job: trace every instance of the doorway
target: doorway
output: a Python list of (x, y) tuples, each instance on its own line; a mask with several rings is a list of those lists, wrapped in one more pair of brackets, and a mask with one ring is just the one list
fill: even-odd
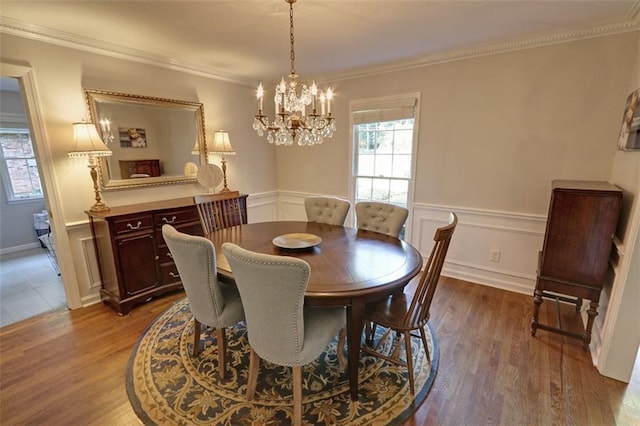
[(41, 180), (29, 123), (18, 78), (2, 76), (0, 80), (0, 130), (1, 134), (0, 171), (2, 182), (0, 193), (2, 212), (0, 219), (2, 234), (0, 244), (0, 327), (52, 310), (66, 309), (66, 299), (63, 282), (57, 265), (54, 239), (49, 227), (47, 204)]

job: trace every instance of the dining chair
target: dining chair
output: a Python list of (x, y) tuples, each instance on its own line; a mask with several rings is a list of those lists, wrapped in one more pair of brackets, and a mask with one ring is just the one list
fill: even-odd
[(244, 319), (244, 312), (240, 296), (235, 286), (219, 282), (217, 276), (215, 247), (211, 241), (206, 238), (182, 233), (176, 230), (173, 226), (166, 224), (162, 228), (162, 234), (177, 268), (182, 284), (186, 293), (194, 320), (193, 357), (197, 356), (200, 351), (200, 340), (201, 324), (216, 328), (218, 351), (218, 374), (220, 378), (224, 377), (226, 370), (226, 327), (236, 324)]
[(356, 203), (355, 207), (357, 223), (357, 228), (381, 233), (398, 238), (408, 216), (408, 209), (394, 204), (371, 201), (364, 201)]
[[(362, 345), (363, 351), (393, 363), (407, 368), (411, 393), (415, 395), (411, 341), (412, 331), (419, 330), (422, 343), (427, 355), (427, 359), (430, 359), (424, 327), (428, 322), (430, 315), (430, 307), (439, 279), (441, 271), (450, 242), (458, 221), (456, 214), (452, 212), (449, 215), (449, 223), (435, 231), (434, 244), (427, 263), (422, 273), (417, 276), (409, 283), (402, 294), (394, 294), (385, 299), (367, 305), (364, 316), (365, 320), (377, 325), (388, 328), (375, 346), (371, 348), (375, 327), (370, 332), (366, 339), (369, 345)], [(387, 338), (392, 330), (398, 335), (390, 355), (380, 353), (380, 346)], [(400, 360), (400, 352), (402, 348), (402, 341), (404, 341), (406, 361)]]
[(310, 196), (304, 199), (304, 203), (308, 221), (343, 226), (350, 207), (350, 201), (334, 197), (324, 196)]
[(204, 234), (206, 236), (217, 230), (243, 224), (243, 218), (242, 205), (240, 202), (239, 191), (230, 191), (214, 194), (203, 194), (194, 196), (194, 202), (197, 208)]
[(308, 307), (304, 305), (304, 298), (311, 271), (309, 264), (304, 260), (287, 256), (278, 256), (252, 252), (232, 243), (224, 243), (222, 247), (230, 266), (244, 306), (250, 351), (250, 363), (246, 399), (252, 400), (255, 392), (260, 359), (264, 359), (276, 365), (293, 367), (294, 424), (301, 425), (302, 409), (302, 366), (310, 363), (316, 359), (339, 332), (338, 355), (339, 363), (342, 355), (345, 335), (346, 313), (344, 307)]

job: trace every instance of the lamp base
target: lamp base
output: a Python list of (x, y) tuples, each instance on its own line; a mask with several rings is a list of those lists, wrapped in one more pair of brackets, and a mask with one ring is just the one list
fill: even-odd
[(89, 210), (89, 211), (96, 212), (107, 211), (111, 209), (107, 206), (107, 205), (102, 202), (96, 202)]

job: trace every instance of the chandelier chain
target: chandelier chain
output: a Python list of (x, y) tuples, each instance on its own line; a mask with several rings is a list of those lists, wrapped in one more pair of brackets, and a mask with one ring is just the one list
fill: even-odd
[(294, 32), (293, 9), (293, 2), (289, 2), (290, 8), (290, 44), (291, 48), (290, 52), (291, 70), (291, 75), (295, 75), (295, 61), (294, 38)]

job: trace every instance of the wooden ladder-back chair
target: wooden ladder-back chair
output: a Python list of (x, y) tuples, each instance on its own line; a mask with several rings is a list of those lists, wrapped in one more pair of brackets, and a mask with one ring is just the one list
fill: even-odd
[(243, 214), (238, 191), (230, 191), (216, 194), (207, 194), (194, 196), (194, 202), (197, 208), (205, 237), (206, 236), (217, 230), (243, 224)]
[[(413, 364), (411, 349), (411, 331), (419, 330), (422, 343), (429, 359), (429, 352), (424, 327), (430, 318), (430, 307), (439, 279), (441, 271), (452, 236), (457, 224), (457, 216), (452, 211), (449, 215), (449, 223), (435, 231), (433, 248), (423, 272), (414, 278), (403, 294), (393, 295), (386, 299), (367, 305), (364, 320), (388, 328), (375, 347), (363, 346), (363, 351), (399, 365), (407, 367), (411, 394), (415, 393), (414, 385)], [(400, 338), (396, 343), (390, 355), (386, 355), (379, 352), (380, 345), (386, 340), (392, 330), (396, 332)], [(406, 362), (399, 358), (403, 339), (405, 344)], [(373, 342), (373, 329), (366, 338), (370, 346)], [(415, 287), (412, 293), (408, 290)]]

